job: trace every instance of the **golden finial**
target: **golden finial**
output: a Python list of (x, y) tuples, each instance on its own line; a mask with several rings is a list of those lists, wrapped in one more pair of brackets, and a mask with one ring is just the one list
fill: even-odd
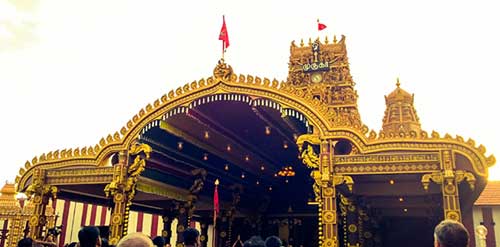
[(326, 36), (325, 39), (325, 44), (328, 44), (329, 43), (328, 38), (328, 36)]
[(216, 179), (214, 183), (217, 187), (219, 184), (219, 179)]
[(303, 39), (301, 39), (301, 41), (300, 46), (303, 47), (304, 45)]
[(337, 39), (335, 34), (334, 37), (333, 42), (334, 44), (337, 43)]
[(397, 81), (396, 85), (399, 89), (400, 85), (399, 76), (398, 78), (397, 76)]
[(312, 46), (312, 40), (313, 39), (309, 38), (309, 44), (308, 42), (309, 46)]

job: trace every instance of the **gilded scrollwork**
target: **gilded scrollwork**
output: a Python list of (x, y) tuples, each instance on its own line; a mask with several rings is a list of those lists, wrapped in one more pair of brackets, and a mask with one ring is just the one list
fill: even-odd
[(301, 135), (297, 138), (296, 143), (299, 149), (299, 151), (303, 151), (302, 150), (304, 143), (308, 143), (311, 145), (319, 145), (321, 142), (318, 134), (304, 134), (302, 135)]
[(351, 176), (343, 175), (334, 175), (333, 178), (333, 182), (332, 182), (334, 186), (344, 184), (346, 184), (350, 192), (351, 191), (352, 193), (352, 189), (354, 182), (354, 181)]
[(301, 157), (302, 159), (302, 163), (306, 165), (308, 168), (312, 168), (314, 169), (319, 167), (319, 158), (317, 154), (314, 151), (313, 147), (310, 145), (308, 145), (307, 149), (302, 152)]
[(137, 142), (133, 142), (129, 149), (126, 151), (120, 151), (118, 154), (118, 164), (114, 165), (114, 171), (113, 180), (105, 187), (104, 191), (107, 197), (112, 197), (113, 199), (114, 207), (110, 229), (111, 233), (110, 237), (110, 241), (112, 244), (116, 244), (122, 235), (127, 234), (128, 230), (129, 210), (136, 192), (137, 183), (140, 175), (145, 169), (147, 159), (149, 159), (152, 150), (149, 145)]

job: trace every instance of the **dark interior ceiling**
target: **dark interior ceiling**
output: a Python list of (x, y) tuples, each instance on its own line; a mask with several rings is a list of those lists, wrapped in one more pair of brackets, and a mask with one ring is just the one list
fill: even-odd
[[(294, 138), (308, 132), (308, 128), (303, 119), (291, 116), (283, 116), (277, 105), (270, 102), (266, 105), (251, 105), (247, 102), (241, 101), (214, 101), (196, 106), (177, 114), (167, 114), (162, 123), (150, 128), (140, 136), (141, 141), (150, 145), (153, 149), (153, 153), (142, 176), (187, 189), (193, 184), (193, 178), (190, 173), (192, 169), (203, 168), (207, 171), (207, 179), (201, 195), (211, 199), (215, 180), (220, 179), (219, 193), (222, 200), (231, 201), (231, 193), (230, 186), (237, 184), (242, 185), (244, 192), (241, 197), (241, 205), (248, 205), (248, 208), (267, 207), (271, 211), (286, 210), (290, 207), (295, 208), (306, 209), (308, 198), (312, 198), (312, 181), (309, 177), (309, 172), (298, 158), (299, 153)], [(275, 176), (282, 168), (290, 166), (295, 172), (295, 177), (287, 177)]]

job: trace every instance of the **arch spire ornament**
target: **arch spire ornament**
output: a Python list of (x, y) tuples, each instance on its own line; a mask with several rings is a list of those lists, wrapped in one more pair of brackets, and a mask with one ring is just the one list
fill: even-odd
[(214, 69), (213, 74), (215, 79), (221, 81), (228, 81), (233, 73), (233, 70), (231, 66), (225, 63), (225, 62), (223, 58), (219, 60), (218, 63)]

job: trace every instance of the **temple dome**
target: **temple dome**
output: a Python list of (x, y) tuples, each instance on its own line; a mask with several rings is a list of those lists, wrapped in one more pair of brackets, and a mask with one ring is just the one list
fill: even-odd
[(399, 77), (397, 81), (395, 90), (385, 97), (386, 105), (386, 110), (384, 116), (382, 129), (382, 133), (389, 136), (401, 136), (401, 133), (408, 134), (412, 134), (409, 132), (419, 133), (421, 130), (420, 122), (413, 104), (414, 102), (414, 95), (407, 92), (400, 87)]
[(388, 95), (386, 97), (386, 103), (387, 105), (398, 102), (405, 102), (413, 104), (413, 100), (414, 96), (401, 88), (400, 85), (399, 79), (398, 77), (396, 85), (398, 87), (392, 92)]

